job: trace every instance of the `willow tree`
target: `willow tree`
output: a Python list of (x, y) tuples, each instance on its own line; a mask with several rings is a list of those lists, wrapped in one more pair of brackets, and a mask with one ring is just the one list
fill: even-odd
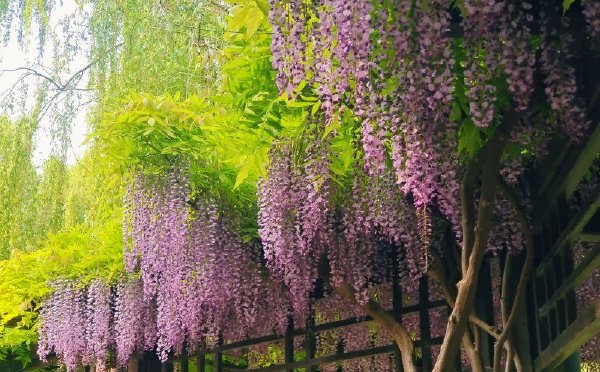
[(0, 192), (0, 197), (2, 201), (2, 206), (0, 217), (2, 225), (0, 257), (7, 258), (14, 249), (32, 249), (30, 236), (32, 232), (33, 214), (23, 212), (34, 209), (34, 197), (37, 184), (37, 175), (31, 162), (32, 148), (32, 138), (33, 134), (31, 121), (26, 119), (15, 121), (3, 115), (0, 119), (0, 160), (0, 173), (1, 177)]

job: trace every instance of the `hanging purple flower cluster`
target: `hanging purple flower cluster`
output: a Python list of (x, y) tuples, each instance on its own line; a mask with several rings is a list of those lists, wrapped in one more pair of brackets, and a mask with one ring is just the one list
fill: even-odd
[(596, 46), (600, 46), (600, 27), (600, 4), (598, 1), (590, 0), (582, 0), (583, 9), (583, 13), (587, 21), (587, 29), (589, 34), (594, 42), (597, 43)]
[[(155, 349), (163, 362), (171, 353), (178, 354), (192, 351), (200, 347), (212, 347), (222, 340), (226, 342), (238, 341), (247, 337), (285, 331), (291, 311), (287, 293), (278, 281), (269, 280), (261, 274), (261, 250), (257, 244), (242, 243), (239, 212), (215, 195), (203, 194), (196, 197), (195, 203), (189, 203), (190, 186), (185, 172), (175, 168), (163, 177), (136, 175), (126, 195), (124, 230), (124, 257), (129, 274), (117, 283), (114, 300), (109, 288), (96, 281), (86, 289), (79, 289), (69, 282), (59, 282), (56, 290), (44, 305), (40, 330), (40, 357), (55, 352), (70, 371), (79, 365), (96, 365), (99, 371), (106, 363), (108, 350), (116, 350), (116, 363), (123, 367), (134, 354)], [(304, 222), (297, 230), (302, 232), (298, 244), (309, 249), (324, 235), (319, 229), (324, 223), (313, 215), (329, 201), (320, 175), (329, 168), (319, 163), (320, 159), (327, 159), (318, 150), (311, 154), (302, 185), (304, 205), (297, 212)]]
[(518, 111), (524, 111), (528, 106), (533, 87), (533, 66), (535, 62), (535, 57), (530, 44), (531, 32), (528, 24), (533, 20), (532, 15), (525, 13), (533, 7), (527, 2), (516, 4), (511, 2), (492, 0), (471, 0), (464, 3), (465, 13), (463, 24), (465, 35), (464, 40), (467, 57), (466, 68), (464, 73), (467, 90), (467, 95), (470, 101), (470, 114), (475, 125), (484, 128), (490, 125), (494, 117), (494, 107), (496, 100), (496, 88), (494, 81), (500, 73), (505, 73), (509, 91), (516, 104), (514, 108)]
[(115, 330), (115, 337), (117, 360), (117, 364), (121, 366), (127, 365), (128, 360), (135, 354), (147, 350), (151, 350), (155, 347), (157, 339), (156, 332), (156, 311), (153, 302), (144, 298), (143, 287), (141, 280), (134, 278), (123, 279), (118, 283), (116, 291), (115, 312), (114, 316)]
[(393, 171), (388, 167), (380, 177), (370, 177), (358, 169), (355, 177), (351, 196), (342, 207), (341, 228), (334, 245), (329, 247), (328, 254), (331, 271), (332, 286), (341, 286), (345, 283), (352, 286), (360, 303), (365, 303), (370, 297), (368, 290), (372, 280), (377, 278), (390, 267), (391, 262), (377, 262), (379, 244), (389, 244), (386, 253), (402, 245), (404, 254), (398, 254), (399, 266), (407, 268), (411, 275), (418, 276), (424, 268), (423, 259), (424, 246), (417, 229), (415, 209), (401, 195), (394, 179)]
[[(160, 179), (137, 176), (128, 195), (134, 199), (125, 204), (130, 207), (125, 216), (130, 219), (125, 254), (128, 269), (133, 273), (139, 268), (145, 303), (154, 303), (156, 332), (153, 340), (160, 358), (165, 361), (171, 351), (177, 354), (184, 352), (186, 344), (192, 349), (199, 345), (214, 346), (222, 336), (227, 336), (227, 340), (244, 338), (249, 333), (261, 332), (284, 331), (287, 323), (287, 301), (280, 288), (260, 276), (260, 255), (257, 249), (242, 243), (238, 214), (217, 196), (203, 195), (198, 196), (192, 208), (189, 202), (190, 187), (186, 172), (175, 169)], [(319, 195), (306, 195), (308, 201)], [(273, 322), (272, 314), (277, 314), (278, 318)], [(304, 231), (311, 229), (307, 224)], [(311, 209), (306, 214), (313, 214)]]
[(268, 267), (273, 277), (285, 285), (293, 302), (293, 307), (296, 314), (305, 314), (308, 308), (309, 295), (318, 276), (317, 267), (326, 247), (331, 245), (331, 229), (330, 184), (328, 146), (326, 142), (316, 143), (312, 142), (303, 155), (303, 167), (296, 167), (292, 160), (291, 147), (274, 148), (271, 154), (271, 163), (268, 178), (259, 182), (258, 198), (259, 212), (259, 231)]
[(294, 0), (287, 2), (279, 2), (275, 0), (269, 0), (271, 10), (269, 17), (273, 32), (272, 41), (273, 65), (279, 72), (277, 76), (277, 84), (280, 92), (286, 92), (290, 97), (294, 90), (304, 79), (306, 74), (304, 61), (306, 50), (306, 44), (303, 40), (303, 35), (306, 30), (306, 6), (302, 0)]
[(569, 51), (569, 47), (572, 43), (572, 37), (569, 33), (550, 27), (550, 18), (542, 15), (544, 21), (542, 25), (541, 62), (544, 75), (545, 91), (556, 120), (556, 125), (561, 128), (573, 141), (578, 142), (583, 138), (590, 123), (584, 105), (581, 104), (577, 89), (576, 73), (573, 64), (573, 54)]
[(475, 125), (479, 127), (486, 127), (492, 122), (494, 111), (494, 104), (496, 100), (496, 88), (492, 81), (499, 67), (499, 56), (501, 52), (501, 42), (498, 38), (499, 25), (497, 21), (505, 9), (505, 3), (493, 0), (485, 1), (472, 0), (463, 2), (466, 12), (463, 20), (464, 34), (464, 40), (467, 56), (466, 67), (464, 73), (464, 78), (467, 89), (467, 95), (470, 101), (469, 106), (471, 116)]
[(113, 342), (111, 326), (110, 290), (99, 282), (93, 283), (89, 290), (76, 287), (72, 282), (60, 281), (53, 284), (54, 292), (44, 303), (40, 315), (39, 339), (37, 352), (41, 360), (45, 360), (53, 352), (65, 365), (68, 371), (73, 371), (83, 363), (90, 364), (95, 361), (98, 371), (103, 371), (107, 360), (109, 347)]
[(494, 208), (492, 227), (487, 245), (488, 251), (495, 255), (499, 254), (506, 251), (514, 255), (520, 253), (524, 248), (524, 235), (515, 213), (514, 209), (510, 202), (501, 196), (497, 196)]
[(86, 332), (87, 346), (92, 352), (92, 360), (83, 360), (83, 364), (96, 364), (96, 371), (100, 372), (104, 371), (108, 361), (108, 350), (114, 346), (113, 317), (111, 289), (99, 280), (94, 280), (87, 290), (86, 317), (87, 315)]
[[(317, 90), (325, 116), (324, 125), (329, 125), (333, 117), (347, 109), (352, 110), (359, 122), (363, 164), (368, 175), (377, 176), (384, 172), (389, 155), (393, 164), (398, 184), (403, 194), (410, 195), (418, 212), (423, 241), (427, 242), (428, 220), (431, 210), (439, 210), (451, 223), (459, 241), (461, 236), (459, 199), (458, 195), (460, 171), (456, 154), (458, 125), (450, 117), (454, 90), (455, 68), (460, 69), (453, 56), (453, 40), (449, 35), (451, 18), (447, 1), (416, 2), (350, 1), (324, 0), (312, 7), (294, 2), (271, 2), (271, 16), (275, 35), (273, 39), (273, 65), (279, 72), (279, 78), (297, 81), (303, 79)], [(464, 43), (462, 47), (467, 55), (464, 73), (470, 116), (477, 127), (485, 128), (494, 124), (497, 88), (504, 80), (516, 111), (523, 112), (529, 107), (533, 89), (535, 56), (531, 27), (533, 20), (532, 5), (527, 2), (492, 0), (469, 0), (462, 4)], [(584, 110), (575, 103), (574, 70), (567, 65), (564, 53), (550, 53), (559, 45), (543, 38), (542, 47), (543, 71), (546, 75), (547, 92), (559, 121), (573, 139), (580, 135), (588, 125)], [(503, 172), (509, 181), (515, 182), (523, 167), (522, 159), (511, 159), (504, 164)], [(525, 136), (515, 133), (515, 137), (537, 137), (530, 126), (521, 126)], [(305, 67), (290, 68), (299, 64)]]

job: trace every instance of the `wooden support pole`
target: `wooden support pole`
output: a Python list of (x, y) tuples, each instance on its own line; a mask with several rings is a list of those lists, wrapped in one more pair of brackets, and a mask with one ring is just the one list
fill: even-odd
[(133, 357), (129, 359), (127, 367), (127, 372), (136, 372), (140, 371), (140, 365), (139, 367), (140, 362), (139, 358), (135, 357)]
[[(291, 317), (288, 320), (288, 326), (285, 335), (284, 339), (285, 357), (285, 363), (294, 363), (294, 323)], [(293, 368), (286, 368), (285, 371), (288, 372), (294, 372)]]
[[(398, 268), (398, 263), (397, 254), (395, 251), (393, 256), (393, 260), (392, 285), (392, 309), (393, 315), (396, 320), (401, 323), (402, 319), (401, 312), (403, 304), (402, 301), (402, 290), (400, 280), (400, 274)], [(394, 353), (394, 370), (397, 372), (404, 372), (400, 350), (397, 344), (395, 344)]]
[(220, 348), (223, 342), (223, 340), (222, 335), (219, 335), (219, 337), (217, 345), (215, 349), (214, 355), (213, 366), (213, 371), (216, 372), (223, 372), (223, 363), (222, 352)]
[(202, 350), (198, 352), (197, 357), (197, 363), (196, 361), (197, 368), (197, 372), (205, 372), (205, 354), (203, 350)]
[(419, 280), (419, 304), (420, 308), (419, 312), (421, 344), (422, 366), (422, 371), (430, 371), (432, 368), (432, 359), (430, 341), (431, 336), (430, 329), (429, 309), (428, 280), (427, 276), (423, 275)]
[(180, 361), (180, 372), (189, 372), (189, 365), (187, 356), (183, 355)]
[[(309, 315), (306, 326), (306, 358), (310, 360), (315, 358), (316, 350), (316, 338), (314, 330), (314, 325), (315, 321), (314, 314), (314, 310), (312, 304), (311, 305)], [(316, 372), (317, 368), (311, 365), (306, 372)]]

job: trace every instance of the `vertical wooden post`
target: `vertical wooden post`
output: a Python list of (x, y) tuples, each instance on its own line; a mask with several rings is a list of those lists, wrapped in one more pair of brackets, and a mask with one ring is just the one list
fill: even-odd
[[(343, 354), (344, 352), (344, 346), (343, 339), (340, 338), (338, 341), (337, 348), (337, 354)], [(336, 371), (339, 372), (343, 372), (342, 366), (340, 365), (338, 365)]]
[(183, 355), (180, 361), (180, 372), (189, 372), (189, 367), (188, 360), (187, 356)]
[[(314, 329), (315, 320), (314, 315), (314, 310), (311, 302), (310, 306), (309, 315), (307, 320), (306, 329), (306, 353), (308, 361), (315, 358), (316, 348), (316, 339)], [(316, 372), (316, 366), (311, 365), (307, 368), (307, 372)]]
[(421, 343), (422, 365), (422, 371), (432, 371), (432, 359), (430, 341), (430, 333), (429, 308), (428, 283), (428, 277), (424, 275), (419, 279), (419, 307), (420, 329)]
[[(288, 321), (288, 326), (284, 338), (285, 364), (294, 362), (294, 336), (293, 338), (294, 324), (293, 319), (290, 317)], [(288, 372), (293, 372), (293, 368), (286, 368), (285, 371)]]
[[(479, 282), (477, 286), (476, 298), (477, 300), (474, 309), (475, 314), (490, 324), (493, 324), (494, 316), (493, 298), (492, 293), (493, 292), (491, 275), (490, 262), (486, 260), (483, 260), (481, 268)], [(479, 348), (481, 360), (484, 367), (492, 367), (493, 361), (493, 357), (494, 345), (493, 341), (488, 333), (480, 329), (476, 332), (479, 332), (480, 342)], [(497, 261), (499, 272), (502, 273), (503, 266), (500, 261), (499, 257), (492, 258)]]
[(216, 372), (223, 372), (223, 366), (222, 353), (220, 349), (221, 345), (222, 345), (223, 341), (222, 335), (219, 335), (219, 338), (215, 350), (213, 364), (213, 371)]
[(205, 372), (205, 354), (202, 348), (198, 353), (197, 356), (197, 372)]
[[(398, 256), (398, 247), (393, 248), (391, 257), (392, 261), (392, 269), (391, 273), (392, 279), (392, 309), (394, 318), (400, 323), (402, 323), (401, 311), (403, 307), (402, 294), (402, 290), (400, 280), (400, 274)], [(403, 367), (401, 355), (398, 345), (394, 342), (395, 345), (393, 358), (394, 362), (394, 372), (403, 372)]]
[[(392, 277), (392, 296), (393, 314), (395, 318), (398, 322), (401, 322), (402, 296), (402, 291), (400, 282), (399, 277), (399, 273), (397, 269), (397, 260), (395, 256), (394, 259)], [(394, 352), (394, 370), (397, 372), (403, 372), (403, 367), (400, 352), (398, 345), (395, 345)]]

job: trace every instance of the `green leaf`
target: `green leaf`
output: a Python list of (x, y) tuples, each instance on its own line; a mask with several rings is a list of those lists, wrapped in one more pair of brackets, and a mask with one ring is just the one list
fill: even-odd
[(340, 127), (340, 120), (338, 120), (334, 115), (333, 119), (330, 124), (326, 126), (324, 132), (322, 136), (322, 138), (326, 138), (331, 132)]
[(247, 159), (246, 160), (240, 168), (236, 177), (236, 181), (234, 187), (234, 189), (238, 189), (241, 184), (245, 181), (248, 176), (250, 169), (250, 167), (252, 162)]
[(394, 92), (394, 90), (398, 87), (399, 83), (397, 76), (393, 76), (387, 80), (384, 88), (382, 92), (383, 95), (389, 95)]
[(268, 3), (266, 2), (268, 1), (260, 0), (256, 0), (256, 3), (257, 5), (263, 13), (264, 17), (268, 17), (270, 8)]
[(227, 28), (228, 31), (239, 31), (243, 23), (247, 20), (249, 12), (252, 7), (248, 3), (248, 5), (234, 9), (233, 17), (229, 20)]
[(462, 112), (460, 106), (457, 102), (454, 102), (452, 106), (452, 109), (449, 117), (452, 122), (456, 122), (461, 118), (462, 114)]
[(473, 156), (476, 154), (481, 147), (481, 138), (479, 129), (475, 126), (470, 118), (466, 118), (463, 122), (460, 128), (459, 136), (458, 141), (458, 153), (460, 154), (465, 151), (470, 155)]
[(260, 26), (265, 17), (263, 13), (257, 6), (256, 8), (251, 8), (248, 14), (246, 27), (247, 25), (246, 38), (252, 38)]
[(317, 114), (316, 113), (319, 109), (321, 105), (321, 102), (319, 101), (315, 103), (312, 108), (311, 113), (313, 115)]
[(301, 107), (305, 107), (314, 105), (314, 102), (310, 102), (294, 101), (290, 101), (292, 102), (288, 102), (287, 105), (289, 107), (297, 108)]
[(565, 14), (570, 7), (574, 2), (574, 0), (563, 0), (562, 5), (563, 10), (563, 14)]

